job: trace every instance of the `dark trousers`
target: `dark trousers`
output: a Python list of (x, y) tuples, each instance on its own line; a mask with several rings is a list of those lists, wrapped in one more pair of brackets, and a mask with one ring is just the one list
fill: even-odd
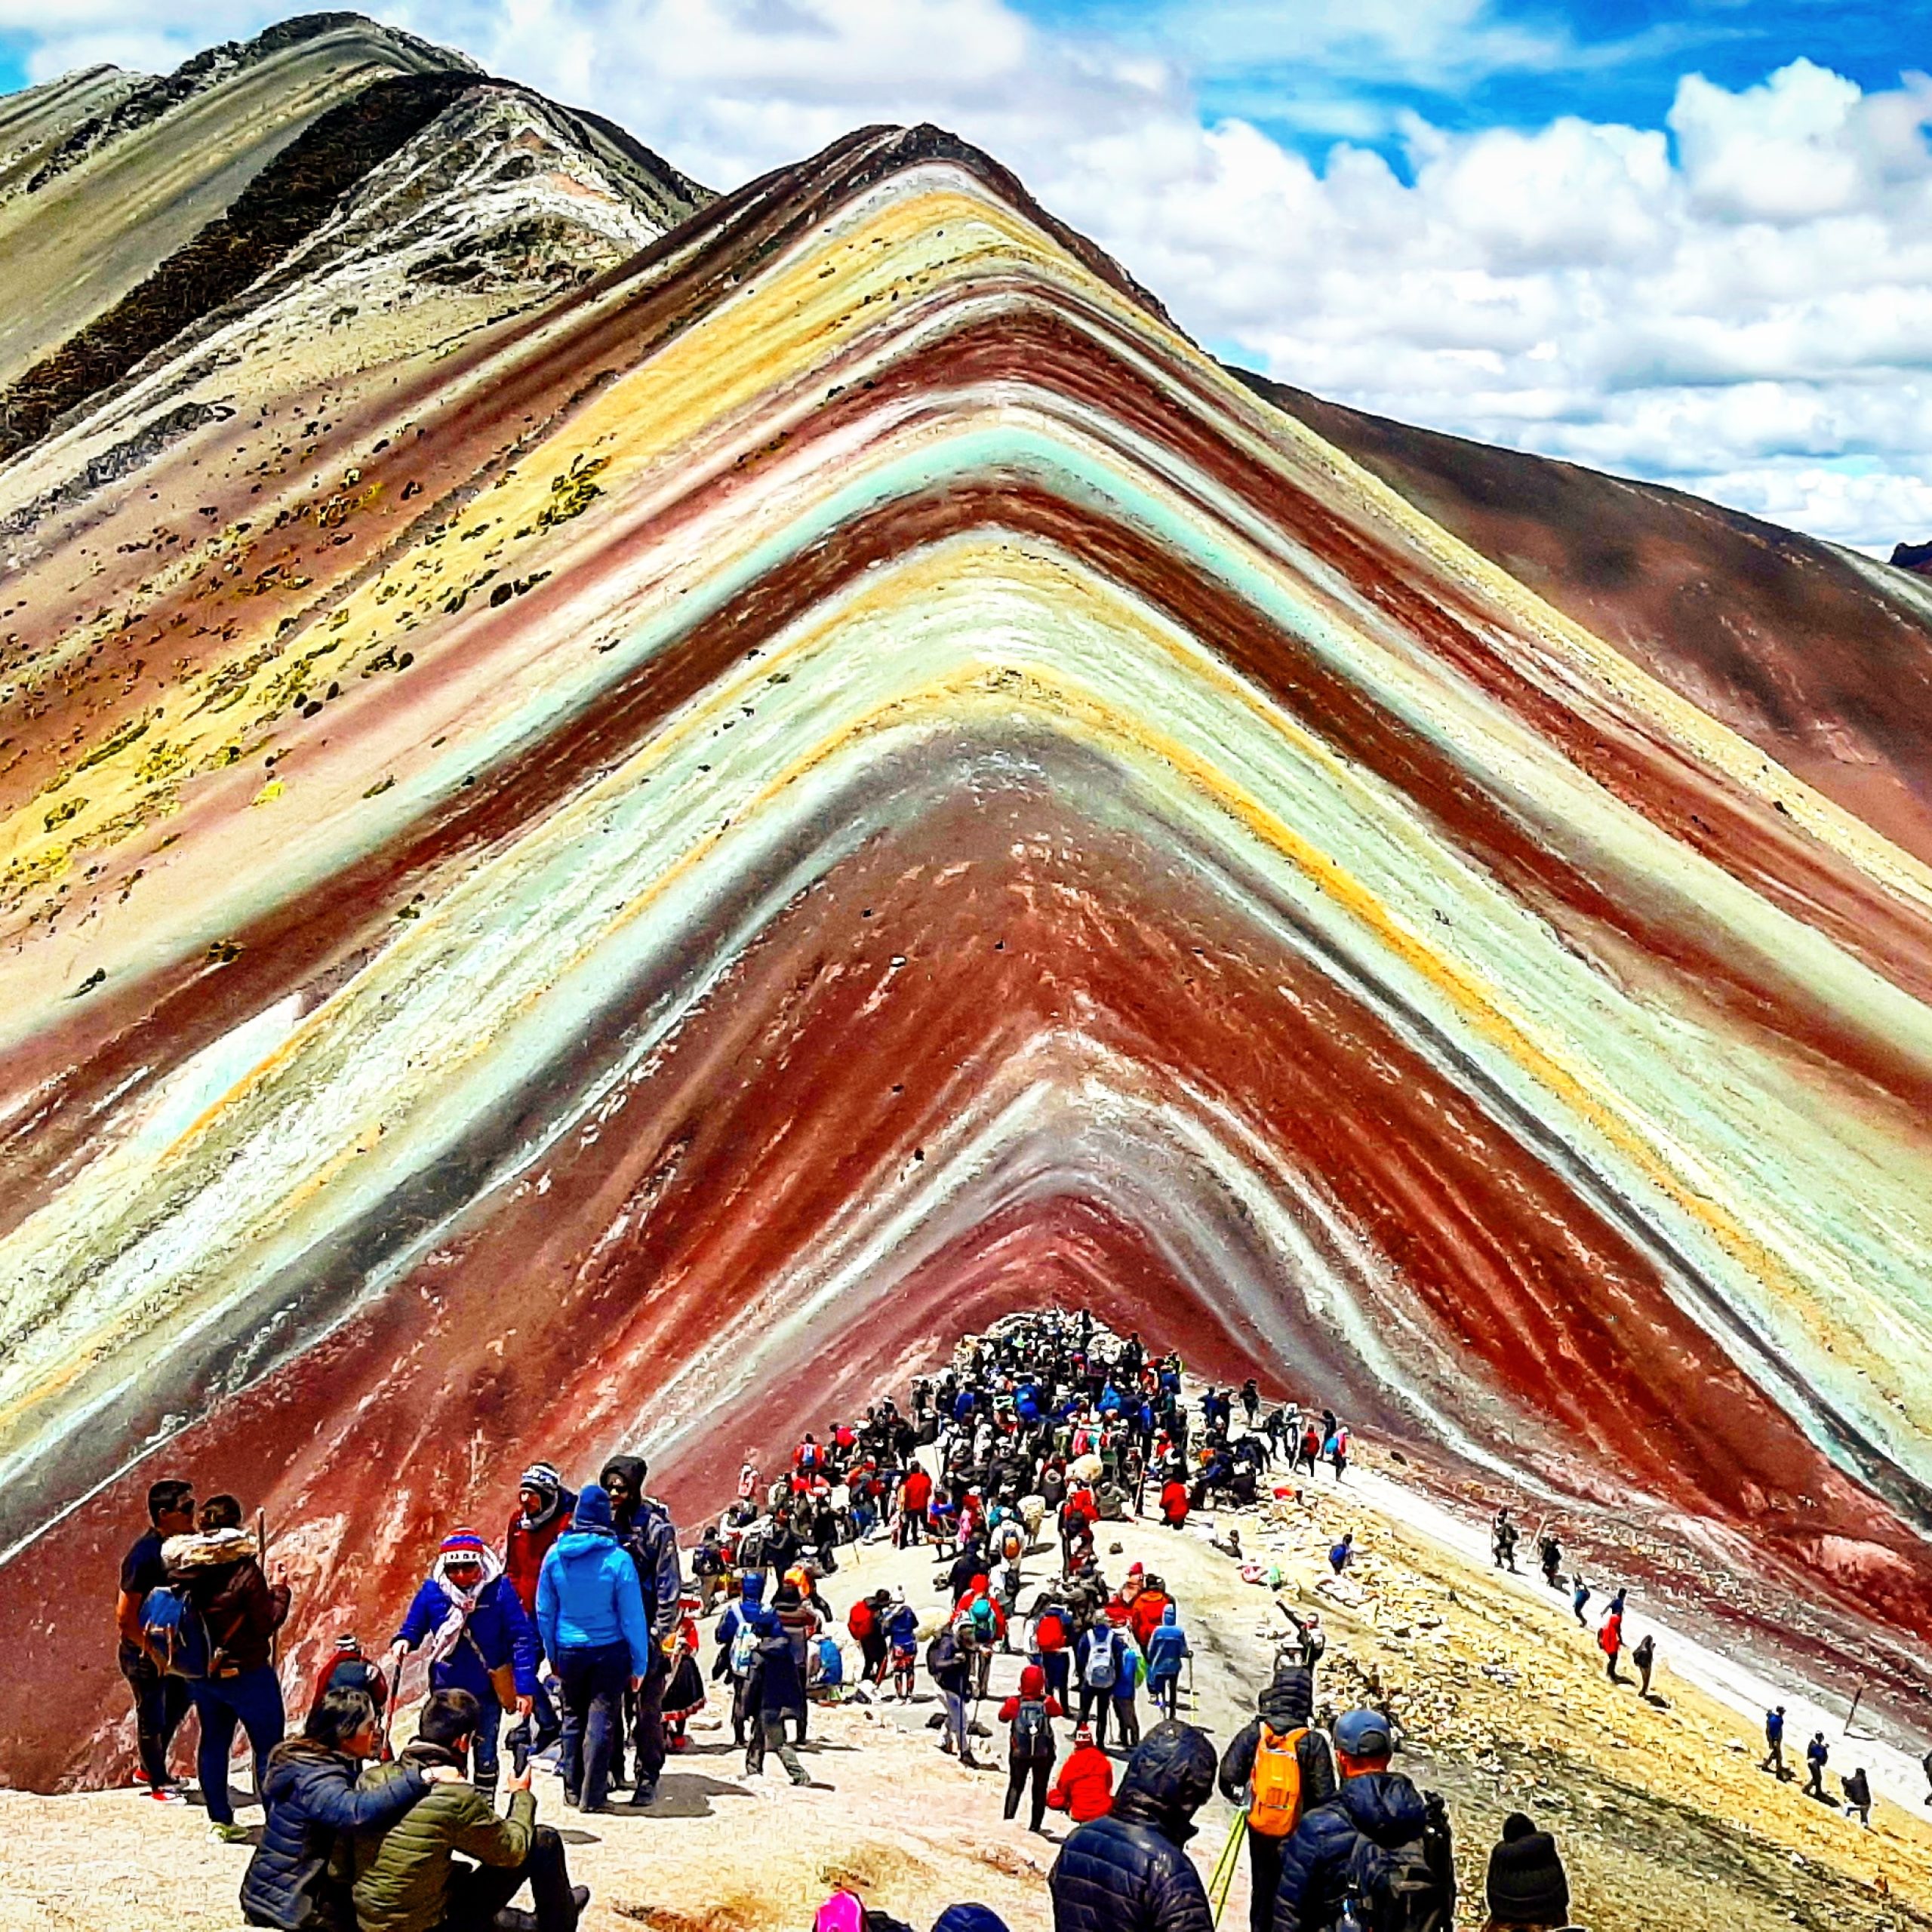
[(768, 1707), (761, 1710), (752, 1723), (747, 1747), (746, 1768), (748, 1774), (761, 1774), (767, 1748), (776, 1754), (795, 1783), (804, 1783), (810, 1779), (786, 1731), (788, 1721), (795, 1729), (798, 1742), (804, 1741), (804, 1713), (795, 1707)]
[(244, 1727), (254, 1752), (255, 1789), (260, 1795), (267, 1755), (284, 1737), (285, 1715), (280, 1685), (273, 1668), (263, 1665), (230, 1678), (193, 1680), (189, 1692), (200, 1724), (196, 1770), (210, 1821), (224, 1824), (234, 1822), (228, 1786), (229, 1758), (238, 1722)]
[(151, 1787), (159, 1787), (169, 1783), (168, 1762), (171, 1740), (190, 1706), (189, 1687), (186, 1679), (163, 1673), (144, 1651), (124, 1641), (119, 1644), (118, 1663), (134, 1697), (137, 1718), (137, 1741), (141, 1770)]
[(522, 1864), (514, 1867), (482, 1866), (452, 1869), (445, 1917), (437, 1932), (489, 1932), (497, 1913), (509, 1903), (525, 1883), (529, 1883), (540, 1932), (574, 1932), (579, 1915), (569, 1881), (564, 1844), (555, 1829), (540, 1823), (534, 1829), (531, 1848)]
[(631, 1659), (628, 1644), (619, 1643), (562, 1650), (555, 1661), (563, 1695), (564, 1721), (559, 1767), (565, 1794), (588, 1809), (599, 1810), (608, 1801), (612, 1752), (621, 1722), (623, 1694), (629, 1684)]
[(1162, 1712), (1167, 1718), (1171, 1720), (1177, 1718), (1178, 1672), (1173, 1675), (1148, 1679), (1147, 1687), (1150, 1697), (1157, 1709)]
[(1004, 1803), (1004, 1817), (1010, 1821), (1015, 1817), (1021, 1797), (1030, 1777), (1032, 1788), (1030, 1829), (1038, 1832), (1041, 1829), (1046, 1804), (1046, 1797), (1053, 1767), (1052, 1758), (1040, 1758), (1033, 1760), (1015, 1759), (1010, 1761), (1008, 1786)]
[(1251, 1829), (1246, 1834), (1248, 1843), (1251, 1884), (1250, 1911), (1251, 1932), (1272, 1932), (1276, 1894), (1281, 1876), (1285, 1838), (1270, 1836)]
[(876, 1683), (882, 1681), (886, 1672), (888, 1651), (886, 1640), (882, 1632), (874, 1630), (860, 1639), (863, 1662), (862, 1675), (865, 1681)]
[(623, 1721), (620, 1724), (613, 1754), (613, 1782), (623, 1782), (623, 1740), (627, 1733), (632, 1743), (635, 1783), (641, 1787), (657, 1783), (666, 1758), (662, 1701), (669, 1675), (669, 1665), (660, 1651), (639, 1689), (632, 1693), (626, 1685), (623, 1703)]
[(1112, 1701), (1117, 1742), (1122, 1749), (1130, 1749), (1139, 1744), (1141, 1736), (1137, 1704), (1131, 1688), (1125, 1696), (1116, 1696)]
[(1080, 1703), (1077, 1722), (1083, 1725), (1091, 1721), (1094, 1726), (1094, 1740), (1097, 1748), (1106, 1749), (1108, 1716), (1113, 1703), (1110, 1688), (1097, 1688), (1084, 1684), (1080, 1687)]
[(1063, 1650), (1041, 1651), (1040, 1660), (1050, 1694), (1066, 1709), (1070, 1703), (1069, 1691), (1069, 1652)]

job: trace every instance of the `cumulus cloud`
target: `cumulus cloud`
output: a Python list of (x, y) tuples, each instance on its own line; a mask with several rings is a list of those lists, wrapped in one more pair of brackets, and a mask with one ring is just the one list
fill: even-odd
[[(1932, 79), (1872, 93), (1804, 58), (1738, 91), (1686, 73), (1662, 129), (1559, 118), (1532, 129), (1448, 131), (1410, 111), (1397, 122), (1401, 174), (1377, 151), (1343, 138), (1316, 165), (1258, 126), (1276, 75), (1294, 70), (1294, 101), (1269, 122), (1386, 132), (1389, 109), (1359, 91), (1423, 68), (1452, 81), (1577, 61), (1579, 50), (1499, 21), (1486, 0), (1257, 0), (1140, 13), (1135, 37), (1038, 26), (1001, 0), (395, 0), (373, 11), (558, 95), (611, 114), (700, 178), (724, 188), (871, 121), (939, 120), (1015, 166), (1045, 203), (1122, 259), (1208, 346), (1289, 382), (1404, 419), (1673, 483), (1840, 540), (1876, 549), (1932, 534)], [(137, 58), (266, 20), (260, 1), (76, 0), (34, 56), (38, 73), (113, 51), (117, 33)], [(1252, 99), (1253, 113), (1203, 116), (1200, 101)], [(23, 0), (0, 0), (0, 23), (32, 24)]]

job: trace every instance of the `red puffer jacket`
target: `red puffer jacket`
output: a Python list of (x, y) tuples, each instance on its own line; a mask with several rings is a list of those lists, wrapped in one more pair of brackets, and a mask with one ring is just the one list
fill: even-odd
[(1107, 1815), (1112, 1809), (1113, 1766), (1104, 1752), (1091, 1744), (1077, 1746), (1065, 1761), (1047, 1796), (1047, 1804), (1053, 1810), (1066, 1811), (1074, 1824), (1084, 1823)]

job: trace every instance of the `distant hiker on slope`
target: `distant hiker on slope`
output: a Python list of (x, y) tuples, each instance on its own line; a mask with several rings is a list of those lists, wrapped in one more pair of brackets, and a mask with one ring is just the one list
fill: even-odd
[(1352, 1531), (1345, 1532), (1339, 1541), (1330, 1549), (1328, 1556), (1332, 1573), (1339, 1578), (1352, 1561), (1354, 1555)]
[(1872, 1798), (1866, 1772), (1862, 1766), (1841, 1780), (1844, 1801), (1844, 1808), (1847, 1816), (1857, 1815), (1864, 1829), (1870, 1830)]
[(1806, 1795), (1829, 1801), (1823, 1785), (1823, 1777), (1829, 1754), (1823, 1731), (1817, 1731), (1807, 1749), (1807, 1782), (1804, 1788)]
[(142, 1611), (149, 1593), (168, 1581), (162, 1549), (168, 1538), (192, 1534), (195, 1526), (193, 1484), (180, 1479), (165, 1479), (151, 1484), (146, 1497), (149, 1526), (130, 1547), (122, 1563), (115, 1610), (118, 1667), (134, 1697), (140, 1774), (157, 1802), (179, 1801), (180, 1794), (168, 1772), (171, 1740), (191, 1705), (188, 1680), (165, 1669), (149, 1647), (143, 1632)]
[(1614, 1605), (1601, 1626), (1598, 1635), (1598, 1647), (1606, 1657), (1607, 1680), (1614, 1684), (1623, 1682), (1617, 1669), (1622, 1647), (1623, 1611)]
[(1640, 1674), (1640, 1695), (1647, 1699), (1650, 1698), (1652, 1675), (1655, 1663), (1655, 1640), (1653, 1634), (1647, 1632), (1631, 1653), (1632, 1662)]
[(1783, 1782), (1792, 1775), (1784, 1763), (1783, 1747), (1786, 1726), (1786, 1707), (1780, 1705), (1766, 1714), (1764, 1727), (1767, 1749), (1760, 1768), (1774, 1773)]
[(1539, 1561), (1546, 1584), (1552, 1589), (1561, 1588), (1560, 1567), (1561, 1561), (1561, 1550), (1558, 1537), (1552, 1532), (1544, 1532), (1538, 1540)]
[(1580, 1573), (1574, 1577), (1572, 1602), (1573, 1612), (1580, 1627), (1587, 1628), (1585, 1610), (1592, 1595), (1592, 1592)]
[(1491, 1541), (1494, 1567), (1500, 1570), (1506, 1568), (1512, 1574), (1517, 1573), (1515, 1557), (1519, 1534), (1511, 1518), (1509, 1506), (1505, 1504), (1498, 1509), (1492, 1524)]
[(1200, 1872), (1183, 1847), (1195, 1832), (1192, 1819), (1212, 1792), (1216, 1761), (1206, 1734), (1189, 1725), (1169, 1722), (1155, 1726), (1130, 1759), (1110, 1813), (1075, 1830), (1066, 1841), (1049, 1876), (1055, 1932), (1212, 1932), (1212, 1915)]

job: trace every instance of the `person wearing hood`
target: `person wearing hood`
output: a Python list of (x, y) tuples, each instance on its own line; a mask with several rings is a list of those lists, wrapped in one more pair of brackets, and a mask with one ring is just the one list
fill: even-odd
[[(666, 1506), (644, 1492), (648, 1463), (642, 1456), (617, 1455), (608, 1459), (599, 1479), (611, 1500), (614, 1531), (635, 1566), (651, 1639), (651, 1667), (625, 1701), (635, 1757), (632, 1804), (645, 1807), (654, 1801), (666, 1751), (662, 1703), (669, 1672), (668, 1646), (675, 1632), (684, 1586), (675, 1531)], [(614, 1775), (622, 1775), (622, 1727), (614, 1756)]]
[(1003, 1817), (1012, 1820), (1029, 1780), (1032, 1786), (1031, 1830), (1041, 1832), (1056, 1749), (1051, 1720), (1066, 1713), (1057, 1700), (1048, 1694), (1044, 1670), (1035, 1664), (1023, 1666), (1018, 1694), (1004, 1700), (998, 1712), (999, 1720), (1011, 1726), (1009, 1746), (1009, 1783)]
[[(552, 1464), (540, 1460), (525, 1470), (520, 1480), (518, 1503), (509, 1518), (503, 1552), (503, 1571), (534, 1628), (537, 1589), (543, 1561), (558, 1539), (568, 1529), (577, 1500)], [(531, 1754), (542, 1752), (561, 1736), (561, 1721), (542, 1673), (546, 1660), (540, 1652), (531, 1715), (520, 1718), (512, 1734), (513, 1740), (527, 1744)]]
[(1571, 1899), (1567, 1876), (1553, 1837), (1524, 1814), (1512, 1811), (1503, 1823), (1500, 1840), (1492, 1850), (1488, 1862), (1486, 1893), (1490, 1913), (1487, 1932), (1542, 1932), (1568, 1924)]
[(1160, 1621), (1149, 1634), (1143, 1646), (1146, 1660), (1146, 1681), (1149, 1698), (1169, 1721), (1177, 1718), (1179, 1681), (1183, 1663), (1191, 1654), (1185, 1632), (1180, 1622), (1177, 1606), (1170, 1599), (1164, 1603)]
[(890, 1651), (893, 1683), (903, 1702), (910, 1702), (916, 1683), (918, 1616), (908, 1603), (903, 1586), (894, 1592), (890, 1608), (881, 1613), (884, 1631)]
[(558, 1539), (543, 1561), (537, 1590), (537, 1621), (543, 1651), (555, 1663), (563, 1690), (565, 1717), (559, 1764), (566, 1802), (592, 1813), (607, 1810), (614, 1730), (620, 1721), (623, 1690), (641, 1684), (651, 1667), (654, 1647), (636, 1567), (616, 1537), (610, 1500), (601, 1486), (592, 1483), (579, 1494), (570, 1530)]
[[(1311, 1727), (1313, 1700), (1313, 1672), (1303, 1666), (1291, 1664), (1279, 1667), (1257, 1700), (1257, 1715), (1231, 1741), (1220, 1761), (1217, 1781), (1225, 1798), (1249, 1812), (1247, 1841), (1251, 1881), (1250, 1912), (1251, 1932), (1268, 1932), (1272, 1923), (1284, 1844), (1307, 1811), (1334, 1798), (1338, 1783), (1327, 1738)], [(1282, 1763), (1257, 1783), (1255, 1765), (1266, 1750), (1292, 1753), (1293, 1765)], [(1291, 1787), (1294, 1798), (1284, 1805), (1282, 1798)], [(1263, 1759), (1265, 1768), (1273, 1765), (1272, 1756)]]
[(189, 1699), (198, 1718), (197, 1774), (214, 1837), (225, 1842), (238, 1842), (246, 1835), (234, 1820), (228, 1780), (229, 1755), (238, 1724), (245, 1730), (254, 1752), (256, 1789), (261, 1795), (269, 1754), (284, 1737), (285, 1715), (281, 1686), (273, 1661), (273, 1637), (288, 1614), (291, 1595), (279, 1564), (272, 1583), (264, 1577), (254, 1534), (242, 1527), (242, 1506), (235, 1497), (221, 1494), (204, 1502), (196, 1533), (168, 1538), (161, 1551), (169, 1583), (198, 1617), (211, 1647), (205, 1672), (189, 1680)]
[(473, 1732), (475, 1787), (493, 1800), (499, 1780), (499, 1740), (506, 1696), (521, 1719), (531, 1715), (537, 1685), (537, 1640), (534, 1629), (496, 1555), (475, 1531), (462, 1528), (444, 1539), (428, 1577), (419, 1588), (391, 1644), (392, 1681), (399, 1683), (402, 1660), (420, 1645), (426, 1648), (431, 1690), (461, 1689), (476, 1699), (479, 1716)]
[(1111, 1758), (1095, 1744), (1092, 1727), (1081, 1724), (1075, 1728), (1074, 1749), (1064, 1762), (1045, 1800), (1048, 1809), (1066, 1813), (1071, 1823), (1077, 1826), (1107, 1815), (1112, 1805), (1113, 1765)]
[(1342, 1783), (1334, 1798), (1306, 1810), (1281, 1850), (1281, 1869), (1272, 1921), (1273, 1932), (1333, 1932), (1349, 1903), (1352, 1887), (1373, 1891), (1380, 1875), (1401, 1862), (1419, 1861), (1436, 1889), (1433, 1904), (1446, 1924), (1453, 1918), (1454, 1879), (1447, 1820), (1437, 1800), (1427, 1801), (1405, 1775), (1388, 1769), (1394, 1741), (1388, 1720), (1379, 1712), (1358, 1708), (1343, 1715), (1333, 1729)]
[(374, 1703), (361, 1690), (343, 1688), (328, 1690), (309, 1712), (302, 1734), (278, 1743), (269, 1755), (263, 1780), (264, 1825), (242, 1883), (240, 1900), (246, 1923), (286, 1932), (336, 1932), (354, 1922), (353, 1909), (335, 1859), (339, 1835), (383, 1831), (423, 1797), (434, 1783), (456, 1780), (460, 1772), (401, 1764), (380, 1792), (360, 1791), (356, 1784), (361, 1761), (378, 1749), (379, 1721)]
[(1109, 1814), (1078, 1828), (1067, 1838), (1049, 1876), (1055, 1932), (1212, 1932), (1213, 1917), (1201, 1876), (1184, 1848), (1194, 1832), (1192, 1817), (1213, 1792), (1217, 1763), (1211, 1743), (1204, 1731), (1178, 1722), (1163, 1722), (1150, 1730), (1130, 1759)]
[(746, 1628), (755, 1644), (747, 1688), (748, 1735), (746, 1774), (761, 1774), (767, 1748), (776, 1752), (795, 1786), (811, 1783), (786, 1727), (788, 1718), (795, 1728), (798, 1742), (804, 1739), (806, 1703), (804, 1669), (786, 1620), (788, 1612), (795, 1617), (802, 1603), (795, 1585), (781, 1583), (770, 1606), (755, 1597), (742, 1606)]

